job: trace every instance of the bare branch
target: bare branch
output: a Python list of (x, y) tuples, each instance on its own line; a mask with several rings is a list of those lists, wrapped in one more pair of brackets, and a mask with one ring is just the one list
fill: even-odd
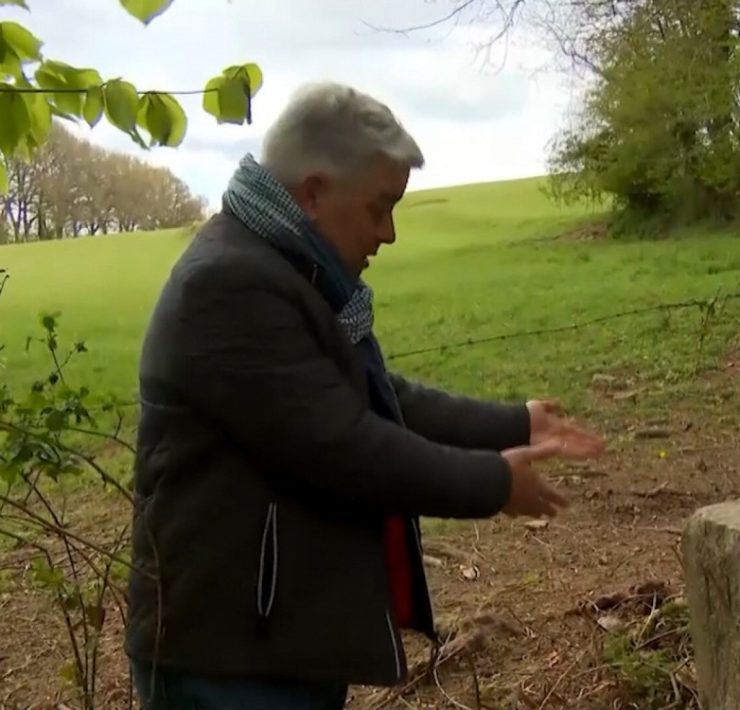
[[(465, 0), (445, 16), (433, 21), (429, 23), (412, 26), (404, 28), (390, 28), (377, 26), (365, 21), (362, 23), (367, 27), (372, 30), (379, 32), (406, 35), (413, 32), (427, 30), (442, 25), (458, 18), (467, 8), (480, 0)], [(515, 0), (517, 4), (524, 0)]]

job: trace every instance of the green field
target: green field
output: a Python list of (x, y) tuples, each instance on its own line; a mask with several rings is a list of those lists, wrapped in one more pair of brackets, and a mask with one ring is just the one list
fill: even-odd
[[(397, 210), (398, 243), (381, 254), (367, 275), (376, 292), (377, 330), (387, 355), (512, 332), (549, 328), (643, 306), (740, 291), (740, 240), (737, 233), (687, 233), (665, 241), (578, 239), (569, 234), (585, 220), (594, 219), (584, 207), (560, 208), (544, 196), (539, 179), (411, 193)], [(128, 399), (135, 396), (137, 359), (142, 336), (152, 305), (172, 263), (190, 238), (184, 231), (170, 231), (0, 247), (0, 266), (12, 274), (0, 303), (0, 342), (6, 345), (0, 377), (22, 387), (49, 369), (42, 348), (25, 349), (26, 337), (37, 332), (40, 311), (61, 311), (62, 341), (85, 340), (91, 352), (79, 357), (74, 376), (97, 392), (112, 391)], [(663, 393), (681, 385), (697, 367), (705, 367), (730, 346), (738, 331), (740, 301), (727, 301), (723, 315), (705, 322), (707, 335), (699, 352), (702, 313), (698, 308), (619, 319), (573, 332), (517, 338), (391, 360), (392, 366), (438, 385), (481, 396), (510, 398), (551, 393), (578, 407), (588, 405), (583, 396), (594, 372), (616, 372), (650, 384), (653, 392)]]

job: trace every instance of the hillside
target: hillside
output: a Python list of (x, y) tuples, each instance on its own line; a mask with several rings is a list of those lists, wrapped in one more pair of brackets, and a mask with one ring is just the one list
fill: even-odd
[[(548, 328), (645, 305), (710, 296), (740, 284), (740, 242), (730, 234), (691, 234), (671, 242), (578, 241), (567, 234), (589, 215), (583, 207), (559, 208), (542, 193), (543, 181), (534, 179), (410, 193), (397, 210), (398, 243), (382, 252), (366, 276), (376, 291), (377, 329), (389, 354), (515, 331)], [(0, 247), (0, 265), (13, 275), (0, 304), (7, 373), (13, 381), (28, 382), (39, 375), (40, 355), (25, 352), (26, 337), (33, 333), (40, 311), (60, 311), (62, 335), (70, 341), (83, 338), (91, 351), (81, 361), (80, 377), (128, 398), (135, 393), (137, 351), (150, 310), (169, 269), (190, 237), (178, 230)], [(693, 351), (697, 322), (696, 313), (687, 313), (652, 331), (655, 318), (616, 321), (573, 337), (531, 338), (405, 359), (398, 366), (444, 385), (484, 395), (511, 396), (542, 390), (574, 397), (569, 377), (583, 384), (593, 368), (634, 364), (647, 371), (680, 369), (685, 345)], [(580, 379), (571, 366), (575, 356), (579, 362)]]
[[(740, 349), (740, 298), (711, 300), (740, 290), (740, 241), (735, 233), (693, 232), (669, 241), (612, 241), (582, 226), (594, 218), (583, 208), (560, 209), (547, 200), (537, 179), (409, 194), (397, 213), (398, 243), (382, 252), (367, 275), (376, 292), (377, 328), (390, 366), (434, 385), (485, 398), (560, 397), (574, 415), (602, 431), (610, 444), (606, 455), (591, 467), (553, 463), (543, 467), (573, 502), (570, 511), (554, 522), (533, 527), (501, 516), (477, 523), (424, 520), (426, 559), (438, 622), (453, 641), (433, 679), (423, 673), (430, 651), (411, 634), (405, 639), (416, 671), (402, 694), (353, 688), (349, 708), (443, 707), (453, 697), (455, 707), (613, 708), (692, 707), (695, 683), (677, 543), (684, 521), (697, 507), (737, 495)], [(0, 377), (20, 396), (25, 385), (49, 373), (51, 365), (38, 344), (25, 350), (27, 334), (38, 334), (37, 313), (61, 310), (61, 349), (83, 338), (91, 352), (79, 356), (67, 379), (90, 385), (94, 397), (112, 391), (129, 401), (135, 399), (137, 359), (142, 333), (160, 286), (190, 236), (182, 230), (0, 248), (0, 266), (13, 274), (0, 303), (0, 341), (7, 345)], [(58, 607), (29, 570), (42, 542), (64, 558), (56, 535), (33, 528), (22, 537), (0, 541), (0, 617), (14, 620), (0, 635), (0, 708), (73, 707), (68, 646)], [(110, 486), (103, 490), (95, 476), (85, 475), (57, 485), (44, 479), (45, 493), (63, 508), (66, 527), (105, 548), (130, 522), (129, 503)], [(111, 603), (101, 635), (99, 698), (104, 708), (127, 708), (127, 666), (121, 651), (121, 617)], [(135, 407), (127, 407), (121, 443), (73, 432), (69, 438), (117, 481), (130, 481)], [(114, 568), (114, 579), (123, 584), (126, 566)], [(10, 514), (3, 525), (19, 525)]]

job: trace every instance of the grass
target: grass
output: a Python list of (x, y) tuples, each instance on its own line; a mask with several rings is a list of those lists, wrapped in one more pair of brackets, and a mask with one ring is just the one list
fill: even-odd
[[(561, 208), (548, 200), (538, 179), (410, 193), (397, 211), (398, 243), (381, 254), (366, 277), (376, 291), (377, 331), (387, 355), (497, 334), (553, 327), (646, 305), (711, 296), (721, 291), (740, 291), (740, 239), (733, 233), (687, 232), (668, 242), (555, 239), (590, 218), (584, 207)], [(26, 337), (36, 331), (40, 311), (62, 311), (61, 334), (70, 342), (83, 338), (91, 351), (80, 359), (75, 375), (97, 391), (111, 391), (123, 397), (135, 396), (137, 360), (143, 331), (162, 282), (189, 238), (184, 230), (91, 238), (0, 248), (0, 266), (12, 274), (0, 304), (0, 341), (6, 344), (3, 378), (24, 387), (48, 369), (41, 347), (25, 351)], [(557, 395), (573, 406), (584, 405), (583, 392), (594, 372), (617, 372), (657, 383), (661, 391), (683, 382), (697, 367), (711, 364), (736, 334), (740, 301), (728, 302), (723, 318), (711, 319), (701, 353), (698, 346), (703, 314), (697, 309), (634, 317), (557, 335), (520, 338), (396, 359), (390, 364), (411, 376), (467, 394), (508, 399), (537, 395)]]

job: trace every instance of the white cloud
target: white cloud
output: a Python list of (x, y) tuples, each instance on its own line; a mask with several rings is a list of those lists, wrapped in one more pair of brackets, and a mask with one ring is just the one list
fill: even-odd
[(247, 151), (258, 153), (262, 134), (295, 89), (303, 82), (328, 79), (350, 83), (386, 101), (420, 142), (427, 159), (427, 167), (412, 178), (412, 188), (535, 175), (544, 171), (547, 143), (561, 122), (569, 94), (549, 75), (532, 76), (530, 70), (543, 64), (543, 52), (521, 35), (508, 48), (506, 63), (500, 72), (489, 71), (501, 58), (502, 44), (489, 66), (481, 63), (472, 46), (496, 33), (495, 26), (447, 26), (408, 35), (373, 32), (362, 21), (382, 26), (401, 27), (426, 23), (449, 11), (449, 4), (418, 0), (246, 0), (176, 0), (169, 11), (145, 28), (124, 12), (115, 0), (34, 0), (31, 14), (5, 7), (4, 14), (19, 18), (45, 41), (45, 54), (76, 65), (95, 65), (105, 77), (124, 76), (142, 89), (197, 89), (226, 65), (255, 61), (264, 69), (265, 85), (254, 101), (254, 123), (250, 126), (220, 126), (200, 108), (200, 96), (181, 97), (189, 118), (188, 134), (181, 148), (141, 151), (126, 137), (102, 123), (88, 135), (92, 141), (113, 149), (135, 153), (156, 164), (169, 167), (217, 207), (223, 188), (240, 157)]

